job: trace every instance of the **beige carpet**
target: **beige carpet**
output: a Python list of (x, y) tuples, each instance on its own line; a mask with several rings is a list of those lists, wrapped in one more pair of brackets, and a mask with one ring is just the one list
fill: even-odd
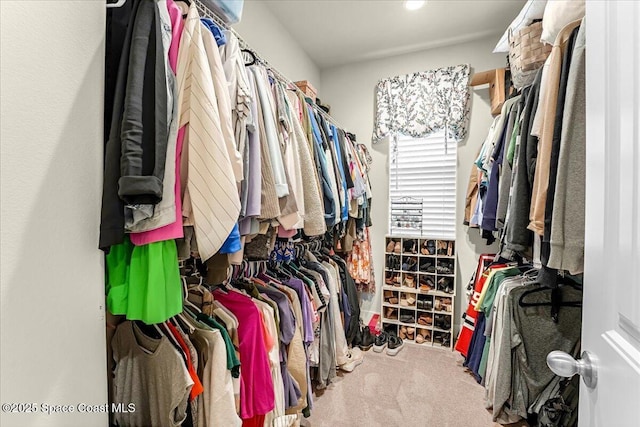
[(302, 422), (302, 426), (321, 427), (352, 427), (356, 426), (373, 427), (490, 427), (499, 425), (492, 422), (490, 413), (484, 409), (484, 390), (462, 366), (462, 359), (459, 354), (451, 351), (405, 344), (405, 348), (394, 358), (383, 353), (365, 352), (364, 362), (351, 373), (343, 373), (320, 395), (316, 396), (312, 416)]

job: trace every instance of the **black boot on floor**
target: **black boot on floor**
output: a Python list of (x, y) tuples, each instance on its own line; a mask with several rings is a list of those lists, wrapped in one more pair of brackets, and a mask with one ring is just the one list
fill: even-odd
[(359, 348), (364, 351), (368, 351), (373, 345), (375, 341), (375, 338), (371, 332), (369, 326), (363, 326), (361, 336), (361, 341), (359, 345)]

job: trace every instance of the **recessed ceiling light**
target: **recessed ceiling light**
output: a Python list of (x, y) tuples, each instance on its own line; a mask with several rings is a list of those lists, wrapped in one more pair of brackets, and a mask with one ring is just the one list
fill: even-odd
[(407, 10), (411, 10), (411, 11), (420, 9), (425, 4), (425, 0), (405, 0), (404, 5)]

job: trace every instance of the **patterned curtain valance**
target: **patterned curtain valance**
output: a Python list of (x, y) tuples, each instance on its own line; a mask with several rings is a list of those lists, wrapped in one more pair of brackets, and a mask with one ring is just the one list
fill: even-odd
[(470, 71), (469, 65), (465, 64), (388, 78), (379, 81), (376, 87), (376, 113), (373, 134), (373, 144), (384, 138), (396, 134), (401, 134), (417, 138), (424, 137), (438, 131), (447, 130), (449, 135), (457, 141), (462, 141), (466, 135), (469, 112), (469, 91), (468, 87)]

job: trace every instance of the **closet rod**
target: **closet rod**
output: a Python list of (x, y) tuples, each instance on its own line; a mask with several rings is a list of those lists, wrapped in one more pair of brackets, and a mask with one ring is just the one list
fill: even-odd
[[(238, 40), (241, 48), (250, 50), (263, 65), (270, 70), (272, 74), (291, 89), (293, 89), (306, 97), (303, 91), (295, 85), (295, 83), (271, 65), (261, 56), (231, 27), (214, 12), (205, 5), (202, 0), (192, 0), (196, 5), (202, 14), (211, 19), (218, 25), (234, 34)], [(346, 132), (348, 130), (339, 123), (331, 116), (314, 103), (311, 103), (312, 108), (336, 126)]]

